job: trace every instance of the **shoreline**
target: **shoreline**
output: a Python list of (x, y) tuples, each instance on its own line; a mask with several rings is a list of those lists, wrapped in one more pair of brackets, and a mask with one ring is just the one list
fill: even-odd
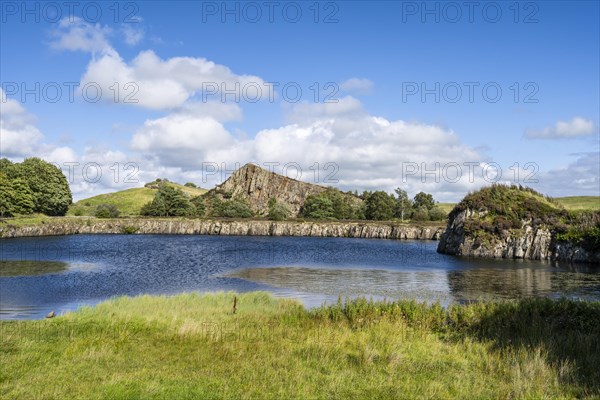
[(334, 237), (409, 240), (438, 240), (445, 229), (445, 225), (409, 225), (400, 223), (388, 222), (303, 221), (238, 220), (163, 218), (155, 218), (149, 219), (133, 218), (104, 219), (69, 217), (44, 218), (39, 222), (28, 224), (12, 224), (7, 220), (0, 222), (0, 238), (59, 236), (79, 234), (153, 234), (196, 235), (251, 236)]

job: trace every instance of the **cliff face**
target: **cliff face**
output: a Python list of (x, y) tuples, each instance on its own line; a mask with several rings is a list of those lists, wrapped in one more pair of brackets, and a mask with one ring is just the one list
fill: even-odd
[(510, 232), (501, 237), (494, 237), (483, 240), (465, 232), (464, 226), (467, 219), (484, 217), (485, 213), (467, 209), (449, 220), (447, 227), (440, 239), (437, 250), (441, 253), (456, 255), (477, 257), (567, 261), (578, 262), (600, 263), (600, 252), (593, 253), (573, 244), (556, 241), (550, 231), (546, 227), (533, 227), (530, 221), (524, 220), (522, 230)]
[(116, 219), (114, 220), (88, 220), (88, 222), (75, 222), (54, 221), (32, 226), (0, 225), (0, 237), (7, 238), (34, 236), (49, 236), (75, 234), (115, 234), (124, 233), (147, 234), (191, 234), (214, 235), (299, 236), (364, 238), (438, 240), (444, 227), (425, 227), (371, 223), (341, 222), (295, 222), (287, 221), (279, 222), (255, 220), (239, 221), (151, 219)]
[(296, 180), (268, 171), (252, 164), (247, 164), (236, 171), (224, 182), (208, 193), (218, 194), (224, 192), (231, 194), (234, 197), (242, 198), (247, 200), (252, 210), (259, 215), (264, 216), (268, 215), (268, 204), (270, 199), (274, 198), (279, 202), (286, 204), (290, 210), (293, 216), (297, 216), (304, 202), (309, 195), (314, 195), (327, 190), (325, 187)]

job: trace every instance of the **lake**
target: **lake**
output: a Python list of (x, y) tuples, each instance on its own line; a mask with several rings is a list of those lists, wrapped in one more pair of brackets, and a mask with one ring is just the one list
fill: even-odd
[(276, 296), (297, 298), (310, 307), (337, 300), (339, 296), (346, 297), (363, 296), (381, 299), (407, 298), (423, 301), (439, 301), (443, 304), (494, 299), (511, 299), (533, 296), (566, 297), (600, 301), (600, 268), (562, 263), (515, 260), (487, 260), (462, 258), (436, 253), (437, 242), (339, 238), (172, 235), (75, 235), (69, 236), (0, 239), (0, 319), (41, 318), (51, 310), (61, 313), (120, 295), (171, 294), (193, 291), (242, 291), (267, 290)]

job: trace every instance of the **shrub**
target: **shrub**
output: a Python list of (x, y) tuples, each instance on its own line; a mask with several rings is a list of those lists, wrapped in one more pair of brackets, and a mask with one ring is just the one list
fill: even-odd
[(116, 218), (120, 215), (120, 211), (118, 210), (116, 206), (109, 204), (101, 204), (97, 206), (97, 207), (94, 215), (98, 218)]

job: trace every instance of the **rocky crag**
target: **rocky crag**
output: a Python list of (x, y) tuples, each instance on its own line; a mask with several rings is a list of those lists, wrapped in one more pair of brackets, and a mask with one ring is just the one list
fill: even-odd
[[(291, 216), (297, 216), (307, 197), (311, 195), (316, 195), (328, 189), (319, 185), (304, 182), (293, 179), (268, 171), (253, 164), (247, 164), (237, 170), (224, 182), (208, 192), (208, 196), (213, 195), (221, 198), (232, 197), (246, 200), (253, 212), (260, 216), (267, 216), (270, 199), (274, 198), (277, 202), (284, 203), (291, 212)], [(352, 201), (361, 202), (362, 200), (354, 196), (346, 195), (352, 197)]]
[[(446, 229), (440, 238), (437, 252), (454, 255), (476, 257), (543, 260), (595, 263), (600, 263), (600, 250), (575, 241), (562, 240), (560, 236), (561, 231), (570, 229), (553, 219), (558, 215), (565, 215), (565, 210), (551, 210), (545, 209), (531, 197), (526, 198), (524, 207), (515, 206), (508, 210), (508, 204), (496, 209), (487, 199), (476, 198), (479, 194), (475, 193), (469, 201), (463, 201), (451, 212)], [(543, 219), (533, 211), (541, 209), (548, 218)], [(512, 222), (507, 219), (508, 214), (513, 217)]]
[(438, 240), (443, 230), (443, 226), (410, 226), (401, 224), (356, 222), (307, 222), (285, 221), (278, 222), (262, 220), (210, 220), (188, 219), (120, 219), (106, 220), (67, 218), (62, 218), (55, 221), (51, 220), (41, 224), (26, 226), (17, 226), (6, 223), (0, 224), (0, 238), (7, 238), (38, 236), (49, 236), (79, 234), (178, 234), (262, 236), (298, 236), (397, 239)]

